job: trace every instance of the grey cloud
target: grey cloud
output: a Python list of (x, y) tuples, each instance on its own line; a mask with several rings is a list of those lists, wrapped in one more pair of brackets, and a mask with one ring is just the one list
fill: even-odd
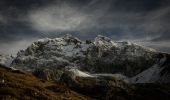
[(170, 4), (169, 0), (123, 0), (49, 0), (51, 1), (43, 0), (3, 0), (0, 4), (0, 38), (1, 44), (7, 41), (9, 43), (13, 41), (20, 41), (20, 39), (30, 39), (34, 37), (38, 38), (43, 37), (54, 37), (66, 33), (70, 33), (83, 39), (92, 38), (99, 34), (105, 35), (110, 37), (116, 40), (126, 40), (133, 41), (140, 40), (140, 43), (143, 43), (144, 45), (156, 48), (164, 46), (164, 48), (170, 48), (164, 44), (169, 43), (170, 35), (170, 31), (169, 27), (170, 21), (169, 16), (170, 18)]
[(4, 54), (8, 55), (13, 54), (14, 55), (20, 50), (25, 49), (30, 45), (32, 45), (30, 44), (38, 39), (39, 38), (30, 38), (32, 39), (29, 38), (27, 39), (23, 39), (13, 42), (7, 43), (9, 42), (5, 43), (1, 43), (0, 54)]
[(166, 52), (170, 52), (170, 46), (169, 45), (170, 41), (162, 41), (156, 42), (152, 41), (149, 41), (145, 42), (136, 42), (139, 44), (149, 47), (153, 48), (159, 51)]

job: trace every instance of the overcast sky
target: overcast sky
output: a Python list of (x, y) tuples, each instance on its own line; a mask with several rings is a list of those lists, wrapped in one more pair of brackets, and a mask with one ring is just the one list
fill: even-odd
[(170, 0), (1, 0), (0, 3), (0, 53), (9, 54), (15, 54), (19, 49), (24, 49), (34, 41), (40, 38), (49, 37), (53, 38), (67, 33), (72, 34), (82, 39), (92, 39), (99, 34), (107, 36), (115, 40), (126, 40), (134, 42), (166, 52), (170, 52)]

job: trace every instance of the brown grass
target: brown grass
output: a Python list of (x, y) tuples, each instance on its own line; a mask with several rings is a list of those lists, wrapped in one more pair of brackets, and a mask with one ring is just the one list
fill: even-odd
[(73, 91), (69, 89), (64, 85), (62, 83), (58, 83), (50, 81), (41, 80), (29, 73), (18, 71), (14, 71), (8, 68), (6, 68), (2, 66), (0, 66), (0, 99), (5, 100), (83, 100), (90, 99)]

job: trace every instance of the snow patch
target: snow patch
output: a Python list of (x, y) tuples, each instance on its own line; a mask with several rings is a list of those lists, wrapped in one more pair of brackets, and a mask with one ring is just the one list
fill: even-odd
[(88, 74), (90, 73), (83, 72), (77, 69), (70, 69), (69, 71), (73, 72), (75, 76), (84, 77), (93, 77), (95, 76)]

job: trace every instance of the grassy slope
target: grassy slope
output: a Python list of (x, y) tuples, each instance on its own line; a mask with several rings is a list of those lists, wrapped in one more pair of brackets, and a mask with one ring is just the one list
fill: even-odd
[(31, 74), (19, 71), (14, 71), (10, 69), (0, 66), (0, 99), (5, 100), (65, 100), (69, 99), (74, 100), (83, 100), (90, 99), (71, 90), (67, 88), (67, 87), (60, 83), (56, 83), (38, 79)]
[[(15, 71), (5, 67), (1, 66), (0, 67), (0, 100), (90, 100), (95, 98), (101, 100), (99, 99), (106, 100), (170, 100), (170, 85), (168, 84), (164, 85), (148, 84), (144, 84), (128, 85), (128, 87), (125, 86), (124, 88), (117, 87), (111, 86), (103, 86), (99, 84), (95, 80), (88, 78), (81, 78), (77, 77), (76, 80), (77, 85), (71, 90), (65, 85), (63, 83), (41, 80), (29, 73), (19, 71)], [(78, 91), (76, 92), (73, 91)]]

